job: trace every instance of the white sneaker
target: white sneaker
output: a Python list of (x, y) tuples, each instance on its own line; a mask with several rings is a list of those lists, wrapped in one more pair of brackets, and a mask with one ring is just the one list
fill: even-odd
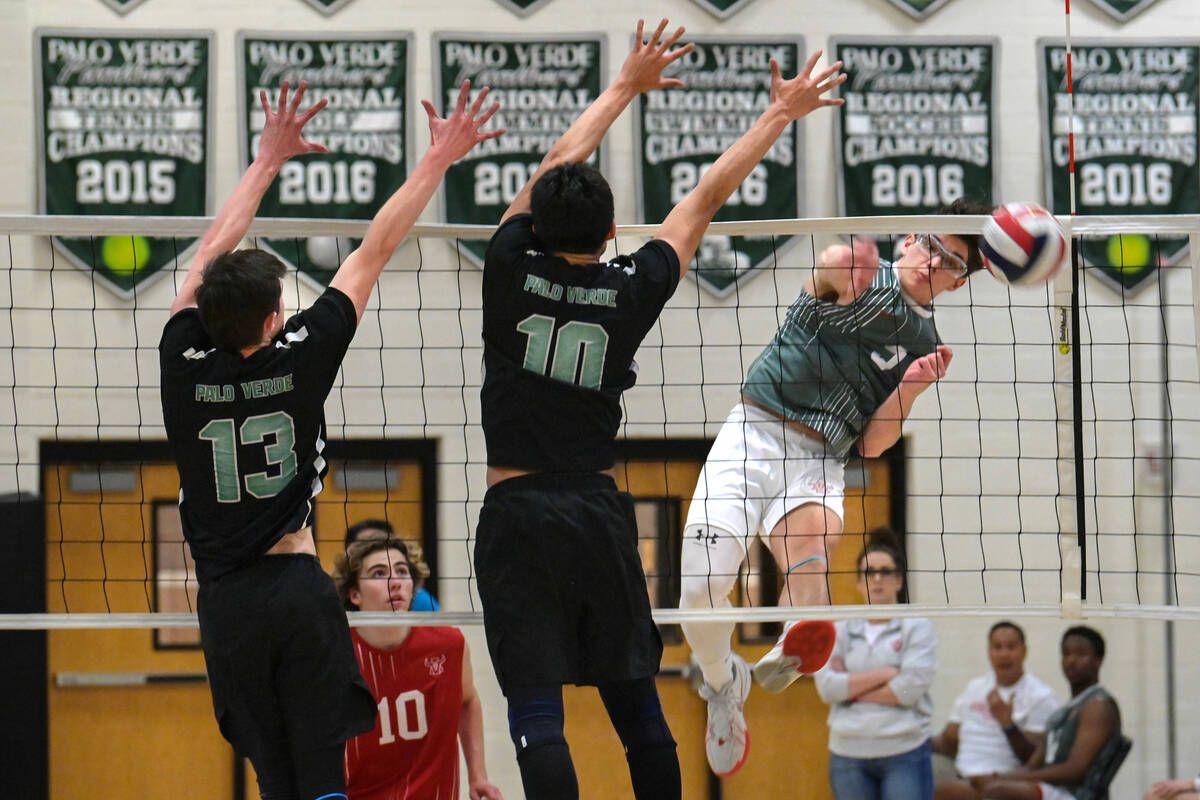
[(698, 693), (708, 702), (706, 737), (706, 755), (712, 771), (720, 777), (726, 777), (737, 771), (746, 762), (749, 746), (749, 735), (743, 712), (744, 704), (751, 687), (750, 669), (741, 657), (734, 653), (730, 657), (734, 676), (719, 692), (705, 682)]
[(773, 693), (779, 693), (786, 689), (802, 674), (811, 674), (820, 670), (830, 658), (836, 638), (836, 629), (831, 621), (820, 620), (808, 620), (786, 623), (784, 632), (773, 648), (756, 663), (753, 671), (755, 680), (766, 690)]

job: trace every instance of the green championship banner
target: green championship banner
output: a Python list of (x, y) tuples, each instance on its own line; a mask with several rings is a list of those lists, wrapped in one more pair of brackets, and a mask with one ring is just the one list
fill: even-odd
[[(638, 199), (641, 218), (648, 224), (661, 223), (674, 206), (684, 199), (719, 156), (734, 144), (770, 104), (770, 59), (776, 59), (785, 78), (794, 76), (804, 61), (802, 41), (795, 37), (697, 37), (685, 38), (697, 46), (663, 74), (682, 80), (684, 87), (657, 90), (642, 94), (637, 102), (636, 122)], [(792, 123), (714, 217), (714, 221), (742, 221), (801, 217), (804, 194), (801, 173), (803, 149), (802, 126)], [(716, 296), (728, 295), (797, 240), (793, 237), (708, 235), (702, 239), (690, 275)]]
[(1094, 4), (1121, 22), (1127, 21), (1153, 4), (1157, 0), (1091, 0)]
[[(111, 31), (40, 29), (34, 33), (36, 111), (40, 209), (43, 214), (175, 216), (207, 215), (210, 180), (211, 32), (140, 32), (135, 35)], [(52, 239), (56, 248), (78, 267), (94, 271), (111, 290), (126, 298), (149, 279), (180, 262), (195, 239), (123, 236)]]
[[(305, 139), (325, 146), (329, 153), (301, 155), (286, 162), (260, 205), (258, 217), (274, 217), (370, 220), (391, 194), (401, 186), (408, 174), (407, 146), (412, 134), (407, 106), (411, 92), (410, 33), (363, 34), (341, 33), (312, 37), (301, 34), (262, 34), (242, 32), (238, 35), (241, 150), (242, 164), (252, 163), (265, 120), (258, 94), (264, 89), (272, 106), (277, 106), (281, 81), (287, 79), (293, 92), (303, 80), (308, 82), (303, 108), (327, 98), (329, 104), (304, 127)], [(329, 283), (341, 262), (357, 245), (356, 241), (329, 236), (302, 239), (264, 239), (262, 244), (321, 288)]]
[(998, 43), (990, 39), (884, 39), (854, 37), (831, 40), (832, 60), (842, 60), (847, 78), (839, 93), (846, 102), (837, 109), (836, 128), (839, 210), (844, 216), (880, 216), (936, 213), (940, 207), (964, 196), (991, 203), (995, 193), (996, 92)]
[(692, 0), (719, 19), (726, 19), (734, 15), (752, 2), (754, 0)]
[(948, 0), (890, 0), (893, 4), (915, 19), (924, 19), (950, 1)]
[[(1172, 40), (1154, 42), (1085, 40), (1072, 43), (1074, 126), (1075, 196), (1077, 213), (1122, 215), (1200, 213), (1200, 175), (1197, 171), (1200, 42)], [(1047, 204), (1056, 214), (1069, 214), (1071, 118), (1067, 88), (1067, 60), (1065, 46), (1059, 41), (1042, 40), (1038, 42), (1043, 138), (1043, 159)], [(1083, 265), (1123, 292), (1135, 289), (1155, 276), (1159, 265), (1175, 263), (1187, 248), (1186, 237), (1152, 237), (1141, 234), (1122, 234), (1105, 237), (1084, 237), (1079, 249)]]
[[(496, 225), (551, 147), (601, 92), (605, 75), (605, 39), (601, 34), (522, 37), (460, 34), (434, 34), (434, 89), (445, 110), (453, 110), (462, 81), (471, 79), (472, 100), (484, 86), (492, 88), (486, 103), (497, 101), (502, 105), (487, 127), (506, 129), (504, 135), (480, 143), (448, 170), (443, 187), (443, 219), (448, 223)], [(476, 264), (482, 264), (486, 246), (485, 241), (460, 241), (460, 252)], [(603, 170), (602, 162), (595, 153), (589, 163)]]
[(352, 0), (305, 0), (308, 4), (324, 14), (331, 15), (350, 2)]

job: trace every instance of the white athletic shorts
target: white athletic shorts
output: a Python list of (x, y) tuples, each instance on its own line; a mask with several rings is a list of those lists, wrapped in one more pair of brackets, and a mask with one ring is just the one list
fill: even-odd
[(1075, 800), (1075, 796), (1061, 787), (1043, 782), (1038, 782), (1038, 786), (1042, 800)]
[(734, 406), (717, 436), (698, 480), (687, 518), (687, 526), (706, 525), (717, 527), (735, 535), (741, 541), (744, 552), (751, 535), (767, 535), (789, 511), (809, 503), (823, 505), (843, 520), (844, 461), (828, 452), (825, 444), (806, 435), (765, 410), (739, 402)]

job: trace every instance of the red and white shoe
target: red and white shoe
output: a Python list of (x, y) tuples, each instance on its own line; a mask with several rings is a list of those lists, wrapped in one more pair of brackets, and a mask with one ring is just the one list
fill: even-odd
[(705, 739), (706, 754), (711, 770), (720, 777), (726, 777), (733, 774), (745, 763), (749, 748), (749, 735), (743, 712), (745, 702), (751, 687), (750, 669), (741, 657), (733, 652), (732, 659), (733, 678), (718, 691), (706, 683), (701, 686), (699, 691), (702, 698), (708, 701), (707, 729)]
[(836, 640), (836, 629), (832, 622), (824, 620), (804, 620), (785, 624), (785, 631), (773, 648), (756, 663), (753, 672), (755, 680), (766, 690), (773, 693), (781, 692), (793, 683), (801, 674), (811, 674), (818, 671), (828, 662)]

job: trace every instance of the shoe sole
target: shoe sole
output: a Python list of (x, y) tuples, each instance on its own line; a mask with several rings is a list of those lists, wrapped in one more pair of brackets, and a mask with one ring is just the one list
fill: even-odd
[(745, 763), (748, 757), (750, 746), (750, 735), (748, 729), (745, 730), (745, 748), (741, 758), (731, 769), (726, 772), (719, 772), (713, 768), (711, 762), (709, 762), (710, 769), (718, 778), (725, 778), (730, 776), (737, 772)]
[(798, 622), (789, 630), (784, 640), (782, 650), (784, 655), (798, 660), (798, 672), (806, 674), (815, 673), (825, 666), (831, 656), (836, 640), (836, 628), (832, 622), (825, 620), (807, 620)]

